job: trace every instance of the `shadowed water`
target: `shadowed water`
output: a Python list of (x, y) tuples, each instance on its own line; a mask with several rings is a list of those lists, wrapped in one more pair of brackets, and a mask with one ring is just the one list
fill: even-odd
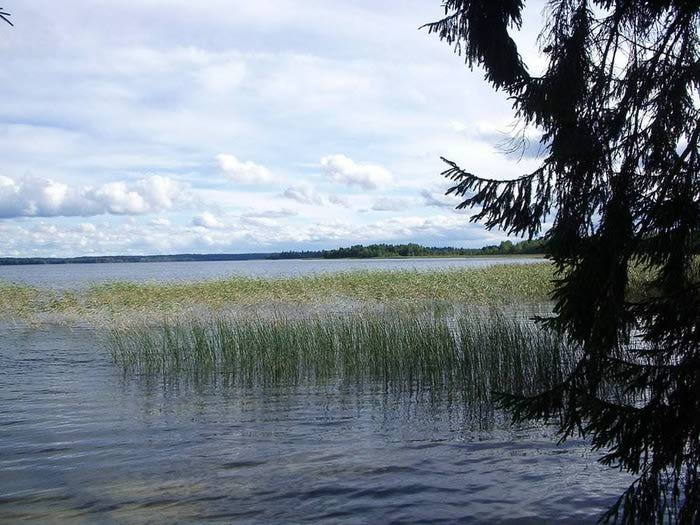
[(279, 523), (301, 522), (386, 523), (492, 522), (573, 523), (594, 522), (597, 514), (614, 500), (629, 479), (597, 465), (582, 440), (555, 446), (550, 428), (540, 426), (511, 428), (500, 414), (485, 407), (482, 414), (466, 409), (461, 401), (426, 391), (394, 392), (383, 383), (348, 383), (336, 378), (321, 385), (249, 387), (227, 386), (218, 381), (164, 381), (153, 375), (125, 375), (99, 346), (95, 332), (52, 326), (35, 329), (4, 327), (0, 341), (0, 521), (46, 523), (244, 522)]

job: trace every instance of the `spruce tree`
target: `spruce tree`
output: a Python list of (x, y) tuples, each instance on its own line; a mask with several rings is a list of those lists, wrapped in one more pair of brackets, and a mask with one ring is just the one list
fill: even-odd
[[(467, 171), (448, 159), (444, 175), (454, 182), (448, 192), (465, 197), (459, 208), (476, 208), (472, 219), (514, 235), (538, 236), (547, 220), (553, 225), (544, 232), (548, 254), (557, 271), (553, 294), (554, 314), (543, 322), (546, 328), (560, 331), (581, 348), (579, 361), (560, 385), (529, 398), (500, 394), (501, 406), (511, 410), (516, 420), (539, 418), (557, 421), (562, 441), (577, 434), (589, 437), (594, 449), (604, 451), (602, 463), (636, 474), (635, 480), (601, 520), (628, 523), (671, 521), (700, 523), (700, 299), (698, 257), (700, 214), (700, 59), (699, 51), (700, 3), (696, 0), (549, 0), (538, 43), (549, 64), (542, 75), (531, 75), (509, 31), (520, 30), (524, 0), (445, 0), (443, 18), (425, 26), (466, 58), (467, 66), (482, 66), (487, 82), (510, 97), (516, 119), (541, 131), (542, 161), (536, 170), (513, 180), (492, 180)], [(630, 293), (630, 269), (652, 275), (641, 293)]]
[(1, 19), (11, 26), (13, 26), (13, 25), (9, 18), (11, 16), (10, 13), (5, 12), (3, 8), (1, 6), (0, 8), (0, 19)]

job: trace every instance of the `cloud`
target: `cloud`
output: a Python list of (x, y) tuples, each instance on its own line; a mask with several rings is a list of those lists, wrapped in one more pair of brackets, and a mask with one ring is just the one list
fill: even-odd
[[(464, 215), (451, 214), (426, 217), (416, 216), (396, 217), (365, 224), (356, 224), (339, 220), (316, 223), (303, 228), (297, 228), (293, 233), (295, 241), (301, 243), (318, 243), (324, 246), (344, 245), (351, 243), (390, 242), (394, 243), (417, 242), (435, 245), (460, 245), (481, 246), (493, 243), (495, 239), (504, 239), (504, 236), (484, 231), (479, 225), (471, 224)], [(291, 232), (279, 232), (278, 242), (282, 241), (285, 235), (291, 235)]]
[(341, 206), (345, 208), (351, 208), (350, 202), (344, 197), (334, 194), (330, 194), (326, 196), (316, 191), (310, 183), (305, 181), (289, 187), (281, 194), (284, 197), (306, 205), (327, 206)]
[(453, 120), (449, 122), (449, 127), (454, 131), (458, 133), (462, 133), (468, 130), (468, 126), (459, 121)]
[(18, 181), (8, 177), (0, 176), (0, 218), (74, 216), (89, 216), (105, 214), (122, 215), (139, 215), (168, 210), (174, 207), (176, 203), (187, 200), (187, 190), (185, 186), (165, 176), (156, 175), (133, 182), (118, 181), (106, 183), (96, 187), (86, 186), (72, 186), (49, 179), (26, 177)]
[[(471, 138), (489, 145), (502, 154), (508, 159), (517, 161), (522, 158), (535, 159), (546, 156), (547, 148), (540, 143), (542, 133), (534, 126), (524, 127), (522, 123), (515, 121), (509, 123), (505, 122), (492, 122), (481, 120), (469, 127), (453, 122), (449, 125), (456, 131), (470, 134)], [(455, 124), (463, 126), (458, 130)]]
[(192, 218), (192, 225), (209, 229), (220, 229), (225, 227), (224, 223), (223, 223), (215, 216), (211, 212), (206, 211)]
[(371, 208), (374, 211), (402, 211), (409, 210), (416, 205), (415, 199), (398, 197), (396, 198), (383, 198), (377, 199)]
[(253, 211), (242, 214), (241, 216), (247, 218), (281, 218), (290, 217), (298, 215), (297, 211), (285, 208), (277, 210), (269, 210)]
[(386, 218), (362, 224), (340, 219), (320, 219), (306, 224), (290, 223), (269, 218), (254, 219), (229, 217), (226, 227), (216, 227), (223, 221), (204, 211), (199, 217), (203, 225), (187, 224), (164, 225), (155, 228), (148, 219), (110, 218), (92, 228), (82, 228), (67, 219), (47, 221), (0, 221), (0, 256), (61, 256), (91, 254), (202, 253), (227, 253), (329, 248), (358, 243), (387, 242), (397, 243), (412, 242), (434, 245), (457, 245), (480, 246), (497, 243), (506, 236), (484, 231), (479, 225), (470, 224), (464, 215), (452, 214), (427, 217), (413, 216)]
[(288, 187), (282, 194), (284, 197), (298, 202), (302, 204), (311, 205), (325, 205), (325, 199), (308, 183), (304, 182), (299, 184)]
[(346, 208), (350, 208), (351, 204), (347, 198), (334, 194), (330, 194), (327, 199), (329, 204), (341, 206)]
[(228, 154), (220, 154), (216, 156), (219, 167), (227, 176), (230, 180), (243, 184), (262, 184), (274, 182), (279, 179), (263, 166), (250, 161), (240, 162), (234, 155)]
[(429, 190), (425, 189), (420, 192), (423, 201), (423, 205), (428, 206), (436, 207), (455, 208), (461, 200), (452, 195), (445, 195), (444, 189), (438, 189)]
[(107, 213), (122, 215), (137, 215), (167, 210), (171, 209), (183, 191), (183, 185), (167, 177), (161, 176), (153, 176), (146, 179), (142, 179), (133, 184), (129, 184), (123, 181), (107, 183), (93, 191), (89, 190), (85, 192), (85, 198), (89, 201), (93, 200), (102, 204)]
[(363, 189), (371, 190), (385, 187), (390, 185), (392, 181), (392, 176), (390, 172), (384, 168), (378, 165), (365, 163), (360, 164), (343, 155), (332, 155), (321, 158), (321, 167), (326, 174), (332, 181), (349, 186), (357, 186)]
[(222, 60), (217, 63), (204, 66), (199, 70), (197, 76), (201, 84), (206, 90), (215, 94), (230, 92), (235, 89), (241, 84), (245, 77), (247, 72), (247, 68), (245, 63), (238, 60)]
[[(178, 2), (178, 9), (163, 11), (160, 1), (131, 2), (107, 1), (104, 9), (91, 9), (89, 25), (83, 9), (54, 10), (49, 0), (16, 3), (14, 17), (23, 20), (22, 31), (11, 31), (5, 42), (0, 134), (4, 148), (2, 173), (16, 178), (0, 190), (0, 216), (21, 218), (0, 221), (0, 250), (27, 255), (95, 251), (103, 253), (151, 253), (196, 250), (254, 251), (284, 242), (289, 249), (361, 241), (379, 229), (394, 213), (363, 214), (379, 197), (396, 198), (412, 195), (417, 205), (422, 202), (420, 193), (441, 170), (440, 154), (485, 177), (513, 177), (531, 170), (497, 153), (488, 134), (505, 126), (512, 114), (509, 102), (466, 68), (456, 67), (451, 49), (414, 28), (440, 13), (439, 7), (412, 0), (409, 8), (397, 11), (383, 2), (300, 2), (281, 0), (240, 3), (232, 11), (224, 0), (212, 0), (220, 9), (211, 17), (211, 4)], [(170, 174), (198, 199), (195, 207), (184, 191), (135, 183), (151, 174)], [(218, 230), (192, 225), (193, 217), (206, 210), (228, 226)], [(11, 244), (2, 227), (31, 227), (45, 221), (59, 230), (16, 231)], [(419, 206), (414, 215), (459, 214), (446, 208)], [(243, 222), (259, 211), (258, 218), (279, 219), (275, 228)], [(313, 191), (293, 189), (289, 198), (279, 198), (282, 191), (307, 179)], [(280, 205), (296, 210), (297, 216), (286, 221), (275, 209)], [(49, 176), (53, 181), (21, 180), (25, 172)], [(61, 218), (41, 220), (55, 215), (100, 216), (100, 220)], [(94, 221), (97, 232), (78, 232), (79, 223)], [(328, 213), (345, 224), (330, 229)], [(396, 61), (396, 47), (405, 50), (404, 60)], [(465, 92), (479, 103), (464, 104)], [(135, 221), (124, 221), (118, 214), (134, 215)], [(380, 44), (388, 39), (397, 44), (390, 49)], [(535, 6), (534, 29), (540, 21)], [(125, 31), (105, 31), (118, 25)], [(387, 185), (387, 191), (367, 191)], [(310, 12), (318, 23), (308, 24)]]

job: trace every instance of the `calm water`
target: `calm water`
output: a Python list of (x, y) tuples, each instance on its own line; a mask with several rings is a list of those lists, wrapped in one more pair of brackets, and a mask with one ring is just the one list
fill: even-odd
[(164, 382), (153, 376), (124, 376), (97, 343), (99, 336), (87, 329), (47, 326), (31, 329), (4, 326), (0, 338), (0, 522), (65, 523), (427, 523), (587, 523), (612, 502), (628, 479), (598, 466), (582, 441), (556, 446), (547, 427), (512, 428), (498, 416), (479, 418), (458, 403), (434, 396), (388, 392), (383, 385), (352, 385), (339, 380), (320, 385), (255, 388), (227, 387), (212, 381), (201, 384)]
[(61, 289), (81, 287), (89, 284), (110, 281), (196, 281), (216, 279), (237, 275), (267, 277), (294, 276), (328, 272), (338, 272), (354, 270), (379, 270), (396, 269), (427, 270), (444, 268), (481, 267), (499, 264), (523, 264), (543, 261), (535, 258), (501, 257), (478, 258), (401, 259), (329, 260), (278, 260), (190, 262), (84, 264), (44, 265), (0, 266), (0, 280)]

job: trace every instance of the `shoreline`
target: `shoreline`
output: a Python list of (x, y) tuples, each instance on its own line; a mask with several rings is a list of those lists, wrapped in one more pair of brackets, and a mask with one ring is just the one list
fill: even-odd
[[(442, 260), (451, 259), (461, 260), (466, 259), (510, 259), (515, 258), (538, 259), (545, 259), (545, 254), (484, 254), (462, 255), (432, 255), (377, 257), (300, 257), (294, 258), (272, 257), (244, 257), (248, 254), (243, 254), (239, 257), (235, 254), (222, 254), (218, 259), (215, 254), (212, 258), (185, 258), (189, 254), (183, 254), (182, 258), (169, 259), (179, 255), (168, 256), (153, 255), (139, 256), (96, 256), (94, 261), (91, 256), (62, 259), (63, 258), (22, 258), (0, 257), (0, 267), (35, 266), (80, 265), (115, 264), (162, 263), (196, 263), (264, 261), (342, 261), (350, 260), (355, 261), (369, 260), (373, 261), (392, 260), (432, 259)], [(203, 254), (202, 257), (210, 257), (210, 254)], [(134, 260), (119, 260), (123, 258)], [(199, 257), (198, 253), (193, 256)]]

